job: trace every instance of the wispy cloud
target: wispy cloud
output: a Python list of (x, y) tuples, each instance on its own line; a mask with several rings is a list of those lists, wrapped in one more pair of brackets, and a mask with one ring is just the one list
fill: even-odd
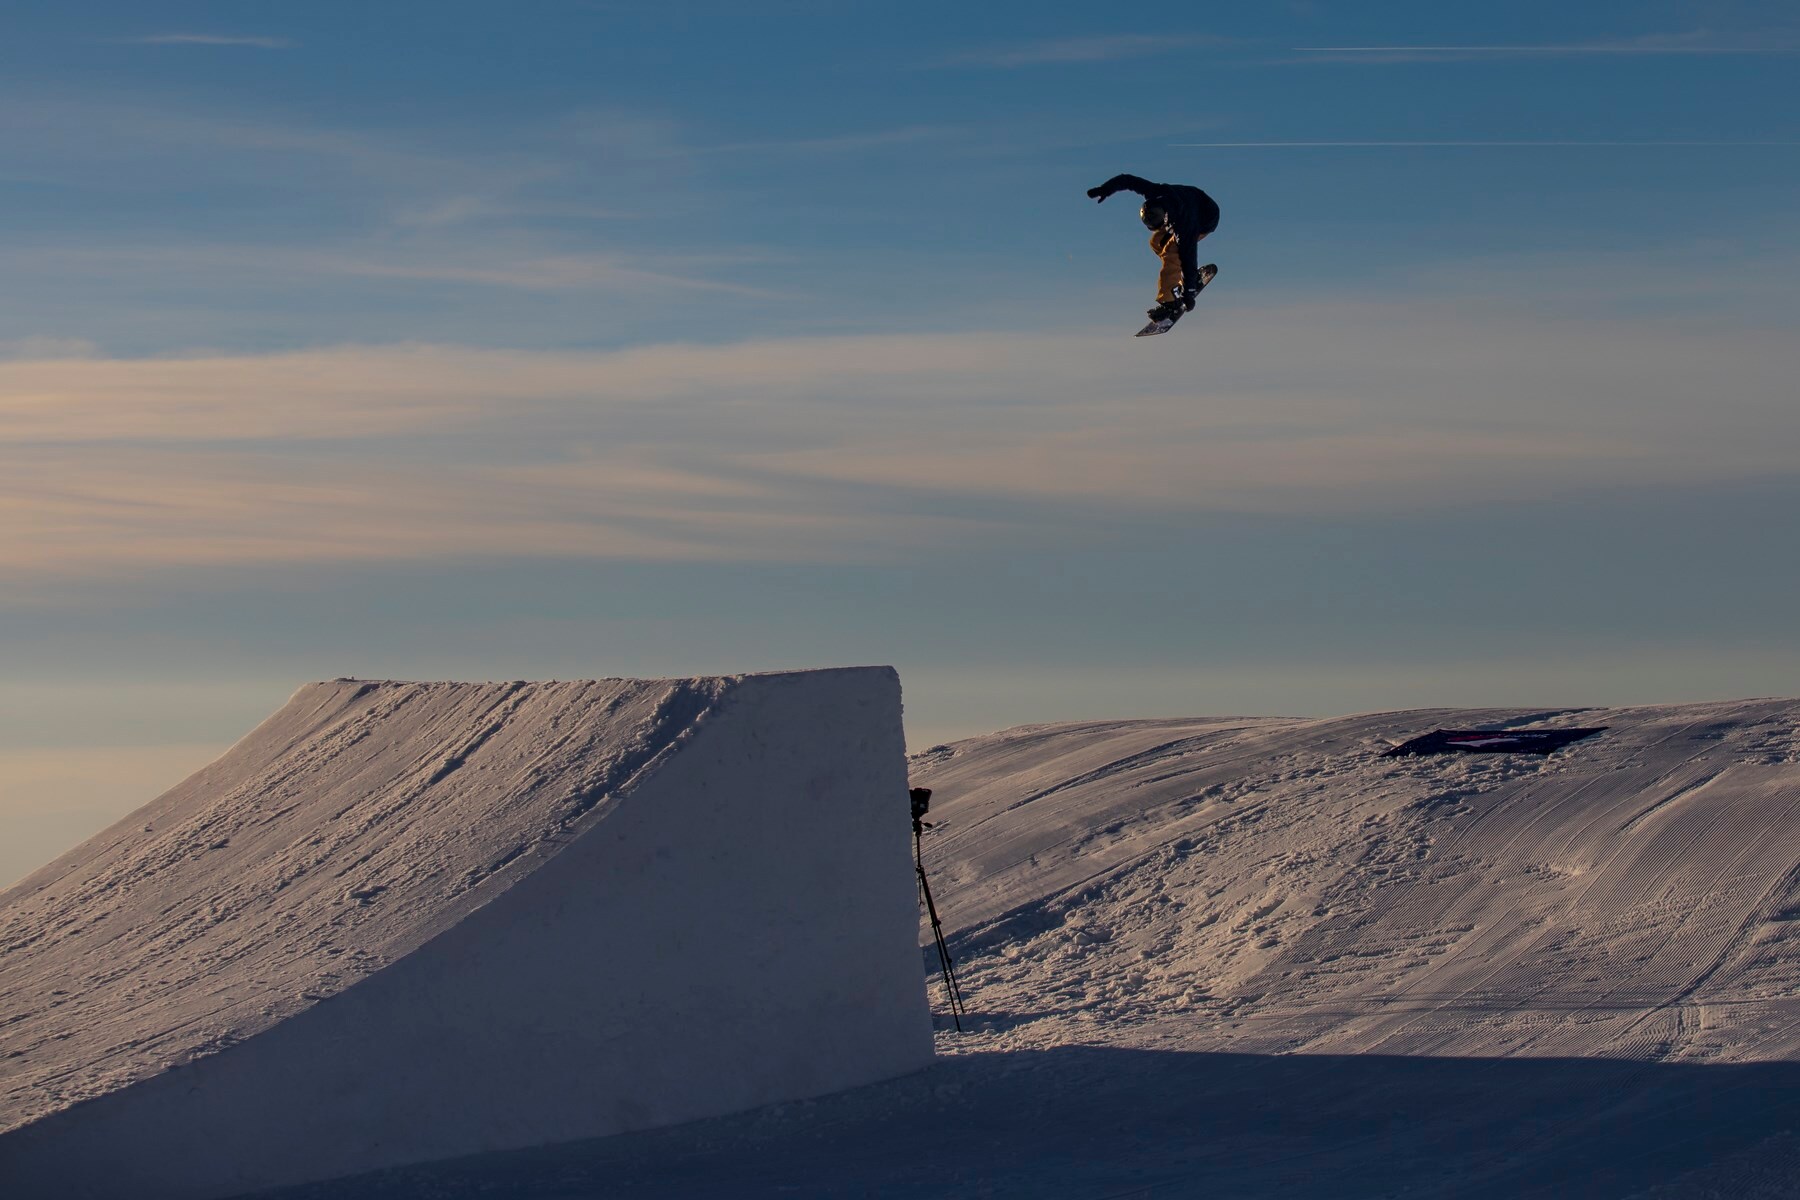
[(265, 49), (284, 49), (295, 48), (300, 44), (292, 39), (277, 37), (206, 34), (192, 33), (172, 33), (124, 39), (131, 44), (150, 45), (181, 45), (231, 47), (249, 47)]
[(0, 568), (19, 580), (188, 564), (420, 560), (518, 556), (793, 561), (913, 554), (1022, 522), (1052, 526), (1069, 511), (1327, 513), (1536, 499), (1557, 489), (1674, 483), (1786, 472), (1800, 457), (1800, 417), (1791, 404), (1791, 338), (1784, 332), (1723, 335), (1662, 321), (1638, 325), (1513, 315), (1436, 296), (1431, 301), (1288, 304), (1274, 311), (1220, 308), (1187, 337), (1205, 338), (1208, 370), (1197, 378), (1189, 355), (1153, 354), (1118, 331), (809, 338), (571, 353), (482, 350), (452, 346), (343, 347), (269, 356), (0, 362)]
[(341, 204), (362, 205), (367, 222), (414, 230), (469, 222), (520, 227), (622, 215), (606, 201), (619, 196), (637, 204), (643, 195), (679, 182), (693, 157), (684, 134), (674, 123), (627, 112), (586, 109), (514, 137), (469, 139), (447, 130), (404, 132), (303, 123), (255, 113), (224, 113), (129, 97), (25, 93), (0, 95), (0, 148), (11, 171), (64, 187), (88, 186), (107, 196), (124, 186), (179, 178), (184, 186), (300, 187)]
[(569, 221), (610, 221), (636, 219), (640, 213), (625, 209), (586, 204), (510, 199), (478, 194), (470, 194), (430, 200), (413, 207), (404, 208), (393, 216), (397, 225), (412, 228), (439, 228), (471, 224), (500, 224), (536, 220)]
[(1295, 47), (1294, 53), (1304, 56), (1286, 62), (1338, 62), (1370, 65), (1491, 59), (1603, 57), (1608, 56), (1674, 56), (1789, 55), (1800, 54), (1800, 44), (1788, 39), (1726, 40), (1704, 32), (1671, 35), (1647, 35), (1629, 39), (1568, 43), (1421, 45), (1352, 45)]
[(136, 97), (42, 95), (24, 91), (0, 96), (0, 146), (12, 162), (37, 162), (43, 174), (67, 184), (91, 178), (109, 182), (125, 167), (142, 173), (163, 172), (213, 182), (247, 176), (265, 180), (288, 170), (314, 187), (330, 183), (354, 183), (377, 191), (484, 196), (512, 192), (553, 175), (559, 165), (549, 156), (506, 147), (480, 153), (438, 147), (433, 138), (407, 138), (352, 128), (305, 124), (240, 113), (177, 107)]
[(99, 347), (88, 339), (51, 337), (41, 335), (0, 341), (0, 360), (47, 360), (86, 359), (99, 357)]
[(1118, 34), (1046, 39), (1017, 44), (964, 51), (938, 59), (927, 65), (935, 67), (969, 67), (1016, 68), (1033, 66), (1106, 62), (1154, 56), (1228, 44), (1230, 39), (1205, 35), (1159, 34)]
[[(665, 208), (683, 202), (681, 188), (660, 186), (688, 170), (694, 154), (672, 123), (613, 111), (582, 111), (521, 137), (470, 144), (438, 132), (417, 137), (105, 98), (57, 97), (0, 102), (0, 152), (39, 178), (120, 204), (116, 234), (96, 237), (86, 230), (63, 247), (47, 236), (7, 251), (10, 269), (33, 265), (49, 272), (116, 273), (121, 279), (136, 268), (167, 271), (171, 280), (256, 273), (289, 280), (305, 276), (419, 281), (542, 292), (642, 288), (769, 295), (714, 276), (746, 259), (742, 249), (704, 246), (702, 239), (664, 219), (653, 229), (634, 223), (625, 232), (595, 224), (632, 218), (647, 194)], [(184, 188), (246, 188), (265, 194), (297, 187), (326, 207), (354, 212), (360, 235), (300, 244), (261, 229), (195, 230), (185, 246), (161, 227), (151, 236), (131, 237), (139, 188), (171, 180)], [(922, 129), (892, 131), (871, 141), (927, 137)], [(819, 152), (852, 147), (847, 139), (817, 145)]]
[(643, 292), (695, 291), (765, 298), (778, 294), (770, 289), (708, 277), (702, 269), (744, 261), (746, 256), (723, 252), (704, 258), (691, 254), (664, 255), (653, 269), (640, 258), (611, 253), (547, 252), (540, 249), (499, 244), (487, 247), (449, 246), (439, 240), (419, 248), (393, 245), (296, 247), (241, 245), (203, 245), (180, 247), (47, 248), (10, 256), (14, 265), (36, 264), (40, 270), (97, 271), (118, 279), (129, 269), (152, 271), (170, 281), (246, 276), (271, 281), (317, 278), (431, 283), (532, 292), (626, 291)]

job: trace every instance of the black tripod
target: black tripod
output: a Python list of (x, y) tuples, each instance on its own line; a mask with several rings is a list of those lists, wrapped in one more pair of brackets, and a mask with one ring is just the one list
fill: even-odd
[(922, 834), (927, 825), (922, 819), (928, 808), (931, 792), (930, 788), (910, 788), (912, 822), (915, 845), (915, 861), (921, 894), (933, 930), (941, 971), (955, 1026), (958, 1032), (962, 1032), (960, 1018), (964, 1013), (963, 999), (937, 911), (931, 895), (922, 859)]

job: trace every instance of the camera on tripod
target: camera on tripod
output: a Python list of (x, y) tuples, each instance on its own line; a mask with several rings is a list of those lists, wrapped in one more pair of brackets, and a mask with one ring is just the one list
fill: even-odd
[(915, 853), (915, 862), (921, 900), (929, 917), (951, 1013), (957, 1032), (962, 1032), (961, 1018), (965, 1012), (960, 985), (955, 973), (953, 961), (943, 933), (941, 921), (931, 894), (923, 861), (921, 841), (923, 830), (932, 826), (922, 818), (928, 812), (932, 789), (923, 787), (909, 787), (909, 793)]
[(925, 823), (921, 820), (928, 810), (932, 789), (921, 787), (912, 787), (909, 791), (911, 807), (911, 817), (915, 829), (920, 829)]

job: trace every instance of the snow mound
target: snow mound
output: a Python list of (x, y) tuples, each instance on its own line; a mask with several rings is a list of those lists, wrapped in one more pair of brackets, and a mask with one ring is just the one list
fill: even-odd
[[(1429, 711), (1319, 720), (1238, 718), (1087, 723), (1017, 729), (915, 754), (912, 783), (934, 788), (924, 855), (968, 996), (967, 1034), (954, 1034), (937, 992), (939, 1059), (926, 1071), (819, 1099), (671, 1127), (293, 1189), (279, 1200), (390, 1200), (423, 1195), (487, 1200), (879, 1197), (904, 1200), (1024, 1196), (1054, 1200), (1195, 1196), (1465, 1200), (1682, 1200), (1795, 1196), (1800, 1098), (1800, 702), (1745, 702), (1597, 711)], [(1436, 727), (1594, 727), (1608, 731), (1551, 756), (1380, 757), (1387, 746)], [(920, 966), (936, 973), (929, 929), (922, 930)]]
[[(1674, 707), (1557, 712), (1418, 712), (1320, 720), (1133, 721), (1021, 728), (916, 755), (912, 782), (936, 788), (927, 861), (972, 1008), (992, 1015), (984, 1047), (1054, 1046), (1104, 1033), (1107, 1043), (1227, 1052), (1468, 1056), (1604, 1056), (1646, 1061), (1741, 1062), (1800, 1058), (1800, 703), (1788, 700)], [(1390, 745), (1442, 724), (1490, 728), (1611, 727), (1553, 756), (1378, 757)]]
[(309, 686), (222, 758), (161, 798), (0, 895), (0, 1166), (10, 1195), (216, 1196), (398, 1163), (644, 1128), (827, 1092), (916, 1069), (931, 1060), (929, 1026), (912, 944), (915, 921), (898, 678), (888, 667), (690, 680), (480, 684), (336, 682)]

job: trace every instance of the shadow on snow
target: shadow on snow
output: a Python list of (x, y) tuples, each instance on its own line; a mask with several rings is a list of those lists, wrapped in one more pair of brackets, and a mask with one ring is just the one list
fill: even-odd
[(918, 1074), (828, 1097), (658, 1130), (520, 1151), (499, 1152), (260, 1194), (266, 1200), (395, 1200), (400, 1197), (481, 1197), (485, 1200), (856, 1197), (911, 1198), (1012, 1196), (1096, 1200), (1103, 1197), (1495, 1197), (1626, 1197), (1655, 1187), (1655, 1198), (1721, 1194), (1768, 1197), (1800, 1194), (1800, 1063), (1701, 1065), (1601, 1059), (1467, 1058), (1228, 1054), (1084, 1047), (947, 1056)]

